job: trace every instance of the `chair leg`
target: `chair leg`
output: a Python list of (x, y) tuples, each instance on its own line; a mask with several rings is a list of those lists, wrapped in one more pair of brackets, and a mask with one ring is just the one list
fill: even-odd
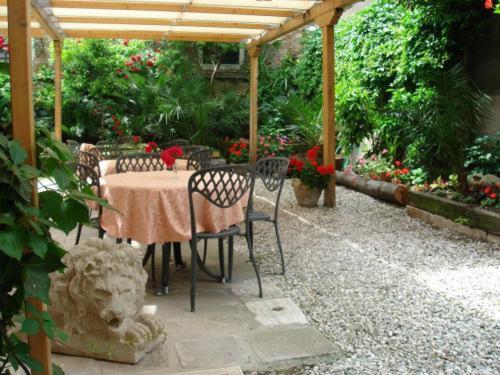
[(171, 252), (171, 243), (167, 242), (162, 245), (162, 267), (161, 284), (159, 288), (157, 288), (156, 293), (158, 295), (168, 294), (169, 280), (169, 267)]
[(282, 269), (282, 275), (286, 274), (285, 273), (285, 267), (284, 256), (282, 247), (281, 240), (279, 232), (279, 226), (277, 221), (273, 221), (278, 247), (280, 253)]
[(131, 244), (132, 243), (132, 239), (130, 238), (128, 238), (127, 241), (128, 244)]
[(99, 227), (98, 231), (98, 235), (100, 239), (103, 239), (104, 238), (105, 230), (100, 227)]
[(234, 236), (230, 236), (228, 240), (228, 282), (232, 282), (233, 264), (234, 244)]
[(179, 242), (175, 242), (173, 243), (174, 253), (174, 259), (176, 267), (177, 268), (181, 267), (182, 268), (186, 267), (182, 259), (181, 247), (181, 243)]
[(153, 284), (156, 284), (156, 279), (155, 262), (155, 245), (154, 243), (147, 246), (150, 248), (151, 256), (151, 264), (152, 280)]
[(203, 261), (202, 259), (203, 264), (206, 264), (206, 260), (208, 244), (208, 239), (204, 239), (204, 246)]
[(195, 312), (195, 298), (196, 290), (197, 268), (197, 243), (194, 239), (190, 241), (191, 249), (191, 287), (190, 294), (191, 312)]
[(223, 238), (219, 238), (218, 240), (219, 260), (220, 268), (221, 282), (224, 283), (225, 283), (225, 275), (224, 248), (224, 240)]
[(116, 240), (116, 244), (121, 244), (123, 242), (122, 238), (117, 238)]
[(143, 258), (142, 262), (143, 268), (146, 265), (149, 260), (149, 259), (151, 256), (151, 249), (149, 245), (148, 245), (146, 249), (146, 252)]
[(248, 233), (246, 236), (247, 245), (249, 250), (250, 258), (252, 262), (257, 278), (259, 290), (259, 297), (261, 298), (263, 297), (261, 281), (259, 272), (253, 252), (253, 247)]
[(83, 226), (83, 224), (79, 223), (78, 225), (77, 234), (76, 238), (75, 245), (78, 245), (80, 240), (82, 228)]

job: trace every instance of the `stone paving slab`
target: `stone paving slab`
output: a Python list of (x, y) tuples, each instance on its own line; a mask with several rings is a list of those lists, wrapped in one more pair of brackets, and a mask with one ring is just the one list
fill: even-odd
[(239, 341), (234, 336), (214, 336), (206, 338), (180, 341), (175, 343), (176, 352), (181, 365), (184, 369), (195, 369), (214, 368), (218, 367), (245, 364), (250, 362), (250, 356)]
[(255, 300), (246, 303), (247, 308), (253, 313), (255, 314), (255, 319), (263, 325), (266, 326), (275, 326), (291, 324), (300, 324), (304, 325), (308, 324), (307, 318), (294, 302), (288, 297), (284, 298), (278, 298)]
[(340, 349), (328, 340), (320, 333), (316, 329), (309, 326), (300, 326), (296, 327), (286, 326), (277, 328), (269, 328), (253, 333), (247, 337), (247, 341), (263, 362), (270, 363), (294, 359), (315, 357), (329, 354), (332, 355), (341, 355)]

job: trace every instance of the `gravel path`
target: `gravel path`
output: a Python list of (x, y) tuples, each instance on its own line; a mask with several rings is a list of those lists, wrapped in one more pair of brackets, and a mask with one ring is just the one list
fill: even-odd
[[(282, 199), (281, 229), (287, 264), (287, 276), (279, 276), (280, 265), (272, 228), (266, 224), (256, 224), (256, 252), (262, 274), (272, 278), (274, 282), (302, 308), (309, 321), (346, 352), (348, 359), (341, 362), (310, 365), (288, 371), (294, 374), (322, 374), (339, 373), (354, 374), (401, 373), (500, 374), (500, 249), (492, 244), (479, 241), (428, 226), (406, 216), (402, 208), (381, 202), (362, 194), (341, 187), (337, 189), (337, 208), (333, 210), (324, 208), (307, 209), (297, 206), (290, 184), (287, 180)], [(272, 197), (259, 185), (256, 190), (256, 205), (258, 209), (270, 210)]]

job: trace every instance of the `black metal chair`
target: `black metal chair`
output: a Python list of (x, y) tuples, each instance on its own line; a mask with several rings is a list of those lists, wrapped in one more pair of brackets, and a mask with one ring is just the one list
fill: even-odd
[(187, 146), (189, 145), (189, 141), (184, 139), (176, 139), (160, 144), (160, 148), (163, 150), (169, 148), (173, 146), (178, 146), (182, 147)]
[(160, 171), (168, 169), (164, 162), (163, 162), (159, 153), (137, 153), (119, 157), (116, 162), (116, 173), (135, 172)]
[(82, 164), (89, 166), (97, 173), (100, 178), (101, 174), (99, 165), (99, 161), (95, 155), (95, 154), (89, 152), (81, 151), (77, 151), (75, 154), (75, 159), (77, 163)]
[(193, 169), (199, 171), (207, 168), (210, 166), (212, 158), (212, 150), (207, 148), (202, 149), (194, 152), (188, 157), (187, 162), (187, 170)]
[[(93, 189), (95, 194), (101, 199), (101, 189), (99, 177), (93, 168), (87, 165), (79, 163), (74, 163), (70, 166), (74, 168), (75, 174), (78, 178), (82, 184), (89, 186)], [(94, 218), (90, 217), (90, 222), (92, 226), (98, 230), (98, 235), (101, 240), (104, 236), (105, 231), (100, 225), (102, 214), (102, 207), (99, 203), (98, 208), (98, 216)], [(83, 224), (79, 223), (77, 230), (77, 234), (75, 242), (75, 245), (78, 245), (80, 240)], [(89, 216), (91, 216), (92, 209), (89, 207)]]
[(182, 158), (186, 159), (195, 152), (201, 150), (205, 148), (204, 146), (190, 145), (186, 146), (181, 146), (183, 153)]
[(284, 183), (289, 164), (289, 159), (282, 157), (270, 157), (268, 158), (263, 158), (258, 160), (254, 166), (256, 178), (260, 178), (264, 186), (269, 192), (273, 192), (276, 194), (275, 203), (274, 214), (272, 215), (266, 212), (254, 210), (253, 205), (253, 200), (250, 200), (247, 210), (248, 214), (248, 223), (247, 230), (252, 246), (254, 242), (253, 223), (256, 222), (271, 222), (274, 226), (278, 247), (280, 253), (282, 269), (282, 274), (285, 274), (285, 265), (283, 252), (279, 230), (278, 216), (279, 208), (279, 204)]
[[(219, 233), (198, 232), (196, 224), (196, 214), (194, 204), (194, 196), (199, 195), (210, 203), (220, 208), (230, 208), (242, 199), (248, 193), (250, 197), (253, 191), (255, 176), (253, 168), (247, 165), (231, 165), (204, 169), (196, 172), (189, 178), (188, 187), (192, 238), (190, 242), (191, 250), (191, 311), (195, 312), (195, 303), (197, 272), (197, 265), (209, 275), (198, 253), (198, 241), (206, 239), (218, 239), (219, 245), (220, 281), (225, 282), (224, 267), (224, 251), (223, 242), (224, 238), (228, 238), (228, 281), (232, 280), (234, 243), (234, 236), (240, 234), (240, 229), (236, 224)], [(262, 287), (258, 269), (253, 252), (252, 243), (247, 233), (246, 238), (250, 256), (257, 278), (259, 290), (259, 296), (262, 297)], [(249, 217), (247, 212), (245, 219), (247, 226)]]
[(111, 160), (116, 159), (122, 156), (124, 154), (123, 153), (120, 147), (116, 144), (100, 145), (98, 144), (97, 146), (91, 149), (91, 153), (92, 153), (97, 157), (99, 161), (104, 160)]
[(125, 144), (132, 144), (133, 142), (133, 136), (121, 136), (116, 139), (116, 143), (120, 145)]
[(80, 149), (80, 144), (77, 142), (73, 140), (69, 139), (67, 139), (66, 142), (67, 147), (69, 148), (72, 154), (76, 154)]

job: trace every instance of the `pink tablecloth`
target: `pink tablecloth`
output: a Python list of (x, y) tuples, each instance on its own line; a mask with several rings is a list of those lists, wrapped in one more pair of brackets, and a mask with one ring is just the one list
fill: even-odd
[[(110, 235), (120, 238), (130, 238), (145, 244), (169, 242), (183, 242), (191, 239), (191, 232), (188, 193), (188, 178), (195, 172), (187, 171), (171, 172), (164, 171), (160, 172), (132, 172), (109, 175), (101, 178), (102, 195), (120, 214), (104, 208), (101, 225)], [(194, 201), (198, 231), (204, 231), (216, 233), (244, 220), (243, 207), (244, 201), (242, 200), (232, 207), (227, 209), (218, 208), (207, 201), (196, 193)]]
[[(105, 176), (116, 173), (116, 159), (114, 160), (103, 160), (99, 162), (99, 166), (101, 174), (101, 176)], [(187, 160), (185, 159), (177, 159), (176, 162), (176, 168), (178, 171), (187, 170)]]

